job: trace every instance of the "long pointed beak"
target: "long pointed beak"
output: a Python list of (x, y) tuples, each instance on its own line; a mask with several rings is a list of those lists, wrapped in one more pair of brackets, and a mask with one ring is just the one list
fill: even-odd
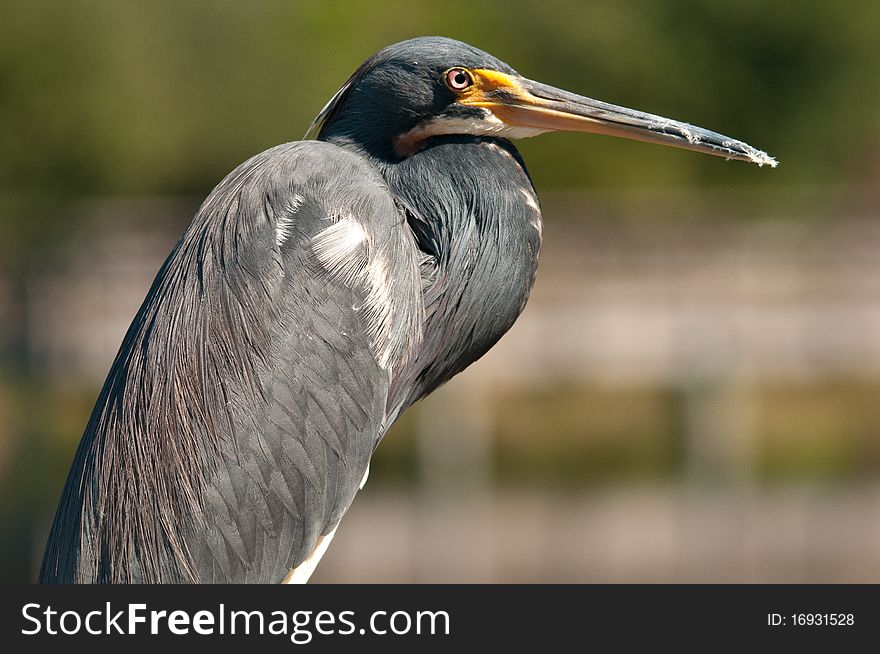
[(580, 96), (551, 86), (523, 78), (485, 69), (471, 70), (475, 80), (474, 91), (458, 100), (462, 104), (484, 107), (510, 127), (544, 131), (554, 130), (597, 133), (656, 143), (754, 163), (776, 167), (778, 162), (771, 156), (743, 142), (718, 133), (678, 121)]

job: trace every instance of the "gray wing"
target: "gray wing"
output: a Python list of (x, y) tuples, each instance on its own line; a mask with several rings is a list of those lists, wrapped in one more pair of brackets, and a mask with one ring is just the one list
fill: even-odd
[(159, 274), (122, 345), (79, 448), (56, 517), (41, 571), (42, 581), (117, 581), (278, 582), (310, 555), (320, 537), (333, 530), (352, 501), (384, 426), (390, 372), (420, 340), (421, 310), (417, 257), (413, 238), (378, 173), (357, 156), (329, 143), (303, 142), (279, 146), (258, 155), (231, 173), (210, 195)]

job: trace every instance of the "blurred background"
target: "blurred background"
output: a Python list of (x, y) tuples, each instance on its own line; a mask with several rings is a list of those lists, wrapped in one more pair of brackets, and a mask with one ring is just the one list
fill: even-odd
[(367, 488), (360, 493), (314, 579), (318, 581), (440, 582), (880, 582), (880, 58), (880, 3), (677, 0), (668, 2), (555, 0), (500, 2), (151, 2), (6, 0), (0, 17), (0, 581), (32, 581), (68, 466), (114, 354), (157, 269), (211, 187), (241, 161), (274, 144), (299, 139), (324, 103), (362, 60), (387, 44), (419, 34), (440, 34), (467, 41), (504, 59), (526, 76), (600, 99), (676, 118), (743, 139), (781, 159), (776, 170), (598, 136), (556, 134), (519, 143), (543, 203), (545, 248), (533, 298), (519, 322), (488, 356), (406, 415), (378, 449)]

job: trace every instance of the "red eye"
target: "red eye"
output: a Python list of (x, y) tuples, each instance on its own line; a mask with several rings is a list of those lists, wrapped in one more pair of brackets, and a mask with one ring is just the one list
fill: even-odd
[(447, 86), (454, 90), (459, 91), (466, 89), (473, 84), (473, 78), (468, 70), (461, 68), (454, 68), (447, 71), (445, 78)]

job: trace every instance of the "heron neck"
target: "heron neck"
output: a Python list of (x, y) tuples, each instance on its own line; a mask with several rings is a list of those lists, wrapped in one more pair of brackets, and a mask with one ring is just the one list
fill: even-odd
[(448, 136), (402, 162), (382, 167), (390, 188), (409, 214), (408, 219), (419, 246), (428, 261), (423, 267), (423, 298), (425, 307), (424, 338), (416, 353), (402, 369), (397, 371), (390, 408), (392, 415), (427, 394), (481, 357), (512, 325), (525, 306), (535, 278), (541, 238), (541, 218), (531, 181), (517, 150), (506, 140)]

